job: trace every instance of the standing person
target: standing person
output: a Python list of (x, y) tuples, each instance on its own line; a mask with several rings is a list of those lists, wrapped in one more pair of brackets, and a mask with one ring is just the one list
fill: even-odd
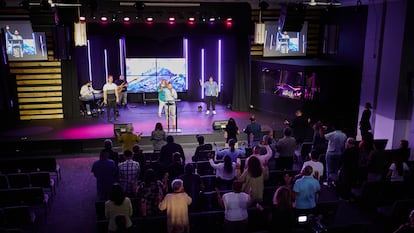
[(273, 204), (271, 208), (270, 219), (271, 219), (270, 226), (270, 232), (274, 233), (279, 232), (292, 232), (295, 222), (293, 207), (291, 189), (286, 186), (280, 186), (275, 192), (273, 198)]
[(332, 124), (330, 127), (331, 132), (325, 134), (325, 139), (328, 140), (328, 145), (326, 155), (326, 166), (327, 174), (326, 172), (327, 178), (326, 176), (328, 183), (332, 181), (332, 182), (337, 180), (337, 176), (341, 163), (341, 157), (345, 149), (345, 142), (347, 138), (346, 134), (340, 130), (336, 129), (335, 125)]
[(125, 161), (119, 164), (118, 166), (120, 183), (127, 196), (131, 196), (132, 197), (134, 193), (134, 187), (136, 187), (139, 178), (140, 172), (141, 171), (140, 164), (137, 162), (132, 160), (133, 155), (132, 151), (128, 150), (124, 150), (124, 155)]
[(174, 139), (172, 135), (168, 135), (170, 136), (167, 136), (167, 144), (162, 147), (160, 152), (159, 161), (159, 165), (161, 169), (161, 173), (165, 172), (168, 167), (173, 163), (173, 154), (177, 152), (179, 152), (181, 159), (183, 164), (185, 164), (185, 156), (184, 151), (181, 145), (174, 142)]
[(94, 93), (93, 95), (94, 90), (92, 86), (92, 81), (89, 80), (81, 87), (80, 92), (80, 99), (85, 106), (87, 115), (91, 115), (91, 104), (94, 100)]
[(296, 206), (297, 214), (309, 214), (313, 212), (316, 206), (317, 193), (320, 189), (320, 184), (312, 175), (313, 170), (311, 166), (306, 166), (302, 171), (303, 176), (296, 181), (293, 187), (293, 191), (294, 193)]
[(162, 79), (160, 84), (157, 88), (158, 96), (159, 105), (158, 110), (158, 116), (161, 117), (162, 112), (163, 108), (165, 113), (165, 95), (164, 90), (167, 86), (167, 82), (166, 79)]
[(118, 80), (114, 83), (119, 87), (117, 89), (119, 97), (119, 99), (117, 102), (118, 105), (125, 108), (127, 107), (127, 91), (128, 83), (125, 79), (125, 77), (124, 75), (120, 75)]
[(249, 147), (255, 147), (253, 146), (259, 145), (261, 138), (261, 125), (256, 122), (256, 119), (254, 115), (253, 114), (250, 118), (251, 123), (244, 129), (244, 133), (245, 132), (247, 136), (247, 140)]
[(99, 160), (94, 162), (91, 171), (94, 175), (96, 177), (97, 187), (97, 192), (98, 200), (104, 200), (104, 201), (108, 200), (111, 189), (113, 184), (116, 180), (116, 176), (117, 170), (115, 166), (115, 164), (113, 160), (108, 159), (109, 155), (109, 152), (105, 151), (101, 151)]
[(179, 179), (183, 180), (185, 193), (186, 192), (192, 199), (192, 203), (190, 206), (190, 211), (194, 210), (198, 210), (200, 203), (201, 199), (201, 192), (204, 188), (203, 182), (202, 181), (200, 175), (196, 174), (195, 175), (195, 170), (193, 164), (191, 163), (187, 163), (184, 168), (184, 174), (178, 177)]
[[(232, 161), (231, 157), (227, 155), (223, 158), (223, 162), (217, 163), (214, 162), (213, 158), (210, 158), (209, 161), (211, 167), (215, 169), (216, 179), (216, 187), (217, 187), (223, 190), (227, 190), (232, 187), (231, 186), (232, 183), (235, 178), (236, 172), (236, 163)], [(239, 162), (240, 164), (240, 159)]]
[(119, 133), (121, 132), (116, 131), (117, 140), (123, 143), (122, 146), (122, 150), (123, 152), (127, 150), (132, 151), (135, 144), (140, 142), (141, 140), (141, 136), (143, 133), (141, 132), (137, 134), (134, 134), (133, 131), (134, 129), (132, 125), (127, 125), (126, 130), (126, 132), (122, 134)]
[(112, 185), (111, 190), (111, 194), (109, 200), (105, 204), (105, 215), (108, 220), (109, 218), (108, 231), (109, 233), (113, 233), (117, 232), (118, 228), (116, 222), (116, 218), (120, 215), (125, 216), (126, 224), (127, 229), (132, 227), (132, 223), (131, 218), (133, 211), (132, 205), (130, 199), (126, 197), (121, 186), (117, 183)]
[(359, 123), (361, 135), (362, 137), (369, 132), (372, 128), (371, 129), (371, 124), (370, 122), (372, 105), (368, 102), (366, 102), (364, 107), (365, 107), (363, 112)]
[(214, 144), (217, 158), (225, 158), (223, 157), (228, 156), (231, 158), (232, 162), (236, 162), (237, 160), (237, 158), (244, 157), (245, 157), (246, 153), (245, 146), (244, 142), (241, 147), (242, 148), (235, 148), (235, 143), (234, 139), (230, 139), (232, 140), (229, 140), (229, 148), (227, 148), (220, 150), (219, 149), (217, 145), (218, 144)]
[(349, 200), (351, 196), (351, 189), (358, 179), (358, 173), (359, 151), (357, 145), (357, 143), (353, 137), (349, 137), (346, 141), (345, 146), (345, 150), (342, 156), (342, 165), (340, 174), (339, 179), (339, 187), (338, 189), (340, 197), (344, 199)]
[(290, 122), (287, 120), (286, 119), (284, 123), (290, 126), (293, 130), (293, 135), (295, 138), (298, 145), (301, 145), (304, 141), (306, 137), (309, 126), (308, 120), (303, 114), (302, 110), (298, 109), (297, 111), (296, 109), (295, 115), (296, 117)]
[(229, 119), (226, 126), (224, 130), (225, 130), (225, 136), (227, 145), (229, 142), (229, 140), (233, 139), (236, 144), (237, 142), (237, 136), (240, 132), (238, 127), (234, 119), (235, 118), (229, 118)]
[(249, 193), (252, 201), (252, 204), (259, 203), (263, 202), (264, 181), (263, 168), (258, 157), (253, 156), (248, 160), (246, 162), (246, 167), (241, 175), (240, 168), (240, 164), (236, 164), (236, 176), (239, 181), (243, 183), (242, 191)]
[(167, 125), (168, 127), (171, 119), (173, 129), (176, 129), (176, 106), (175, 102), (178, 97), (176, 90), (173, 87), (172, 83), (168, 81), (167, 88), (164, 88), (165, 100), (167, 107), (166, 115)]
[(167, 210), (167, 225), (168, 233), (189, 233), (190, 228), (189, 224), (188, 207), (192, 202), (192, 198), (184, 191), (183, 181), (180, 179), (176, 179), (172, 181), (172, 187), (173, 193), (168, 193), (159, 205), (159, 209), (162, 211)]
[(205, 96), (207, 108), (206, 113), (206, 115), (210, 114), (210, 105), (212, 108), (212, 112), (214, 116), (216, 113), (215, 107), (219, 92), (219, 88), (217, 82), (215, 81), (214, 80), (212, 76), (210, 76), (208, 81), (204, 83), (203, 84), (201, 79), (200, 82), (201, 87), (205, 89)]
[(287, 127), (283, 130), (283, 133), (284, 137), (278, 140), (277, 144), (276, 145), (277, 150), (279, 153), (279, 157), (276, 164), (279, 170), (291, 170), (293, 166), (295, 156), (295, 151), (297, 147), (297, 143), (296, 139), (291, 136), (292, 132), (291, 128)]
[(119, 97), (117, 89), (118, 88), (116, 84), (114, 83), (113, 82), (113, 75), (108, 75), (107, 83), (103, 86), (103, 98), (104, 103), (107, 107), (107, 118), (108, 122), (111, 122), (110, 111), (112, 109), (113, 109), (114, 119), (116, 122), (117, 118), (117, 102), (119, 101)]
[(222, 197), (219, 190), (217, 190), (217, 196), (219, 204), (225, 208), (224, 218), (225, 218), (224, 228), (226, 233), (243, 233), (247, 232), (248, 220), (248, 212), (247, 210), (251, 200), (249, 194), (242, 192), (243, 183), (235, 179), (232, 183), (232, 192), (226, 193)]
[(311, 160), (309, 160), (303, 163), (302, 170), (307, 166), (311, 166), (313, 170), (313, 171), (311, 175), (312, 176), (319, 181), (321, 177), (322, 177), (324, 172), (324, 168), (323, 164), (319, 161), (318, 162), (319, 155), (317, 152), (312, 150), (309, 154), (309, 156)]
[(166, 134), (161, 123), (159, 122), (157, 122), (154, 129), (151, 133), (151, 137), (150, 140), (152, 141), (153, 147), (153, 151), (160, 151), (163, 145), (164, 146), (166, 143)]
[(202, 161), (206, 161), (209, 159), (206, 152), (210, 153), (212, 149), (212, 144), (205, 144), (205, 141), (204, 136), (200, 135), (197, 135), (196, 138), (198, 142), (198, 145), (196, 149), (193, 158), (192, 156), (192, 160), (193, 162)]
[(167, 179), (165, 177), (162, 181), (157, 179), (155, 173), (153, 169), (150, 168), (145, 171), (144, 178), (138, 185), (136, 191), (136, 196), (141, 199), (141, 206), (140, 211), (142, 216), (154, 216), (159, 214), (159, 210), (158, 206), (168, 189), (167, 183)]
[(105, 139), (104, 142), (104, 147), (103, 151), (105, 151), (109, 153), (109, 157), (107, 157), (115, 162), (115, 165), (117, 168), (120, 161), (120, 157), (118, 153), (111, 148), (113, 148), (113, 144), (111, 139)]

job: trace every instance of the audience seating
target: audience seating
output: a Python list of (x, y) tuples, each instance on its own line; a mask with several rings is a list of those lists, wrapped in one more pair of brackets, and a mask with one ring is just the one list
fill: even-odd
[(374, 209), (382, 204), (384, 200), (384, 194), (385, 182), (381, 181), (369, 181), (364, 183), (361, 187), (362, 188), (354, 188), (350, 191), (360, 205), (363, 207), (370, 209)]
[(212, 168), (209, 162), (210, 161), (201, 161), (193, 163), (194, 167), (199, 175), (201, 176), (210, 175), (214, 175), (215, 171), (213, 167)]
[(8, 174), (7, 176), (10, 188), (19, 188), (30, 187), (31, 185), (30, 178), (28, 174), (24, 173), (11, 173), (13, 174)]
[(289, 174), (292, 178), (301, 172), (298, 170), (270, 170), (269, 173), (269, 178), (265, 181), (264, 185), (267, 186), (277, 186), (284, 185), (284, 176), (285, 174)]
[(9, 185), (8, 180), (6, 175), (0, 174), (0, 189), (5, 189), (9, 188)]
[(4, 174), (15, 173), (27, 172), (42, 171), (50, 172), (57, 177), (57, 181), (61, 179), (61, 172), (60, 167), (57, 163), (55, 158), (38, 158), (34, 159), (32, 158), (30, 159), (21, 159), (3, 160), (0, 164), (0, 172)]
[(2, 223), (4, 227), (12, 228), (21, 227), (32, 225), (35, 223), (36, 216), (33, 211), (30, 210), (29, 206), (13, 206), (11, 207), (4, 207), (2, 210), (3, 217), (4, 222)]
[(214, 191), (216, 186), (216, 176), (214, 175), (205, 175), (200, 177), (203, 183), (204, 187), (204, 191), (208, 192), (209, 191)]
[(40, 187), (44, 189), (49, 190), (52, 196), (55, 194), (56, 194), (55, 183), (54, 179), (52, 178), (51, 177), (49, 172), (33, 172), (29, 173), (31, 187)]
[(49, 201), (49, 195), (45, 194), (42, 188), (38, 187), (26, 187), (28, 188), (10, 189), (6, 189), (0, 190), (0, 207), (7, 207), (19, 205), (38, 206), (42, 206), (45, 208), (45, 212), (47, 213)]
[(408, 217), (411, 211), (414, 210), (414, 199), (406, 199), (402, 200), (399, 200), (395, 201), (392, 205), (382, 206), (377, 208), (377, 213), (381, 216), (382, 216), (384, 221), (388, 221), (387, 222), (390, 227), (389, 231), (390, 230), (394, 230), (400, 225), (406, 222), (408, 222)]

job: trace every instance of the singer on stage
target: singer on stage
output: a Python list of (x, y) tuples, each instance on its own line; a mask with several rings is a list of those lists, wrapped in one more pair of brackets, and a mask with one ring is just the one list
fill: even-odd
[(108, 122), (111, 122), (110, 111), (112, 108), (115, 122), (117, 119), (116, 110), (117, 112), (117, 103), (119, 99), (118, 93), (117, 89), (118, 89), (117, 85), (113, 82), (113, 75), (108, 75), (107, 83), (103, 86), (103, 90), (104, 94), (103, 96), (104, 100), (104, 104), (107, 105), (107, 118)]
[(165, 113), (166, 113), (167, 126), (169, 126), (170, 119), (172, 123), (172, 128), (175, 129), (176, 127), (176, 108), (175, 101), (176, 101), (178, 97), (177, 93), (175, 89), (173, 89), (173, 86), (171, 82), (168, 82), (167, 87), (168, 88), (164, 88), (165, 99), (166, 105)]

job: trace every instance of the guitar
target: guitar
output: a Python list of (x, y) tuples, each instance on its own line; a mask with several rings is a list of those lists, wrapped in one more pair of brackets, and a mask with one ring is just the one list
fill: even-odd
[[(121, 93), (124, 87), (128, 86), (128, 82), (125, 81), (126, 82), (124, 82), (120, 85), (117, 86), (117, 92), (120, 93)], [(129, 81), (129, 82), (133, 82), (137, 80), (139, 78), (136, 78)]]

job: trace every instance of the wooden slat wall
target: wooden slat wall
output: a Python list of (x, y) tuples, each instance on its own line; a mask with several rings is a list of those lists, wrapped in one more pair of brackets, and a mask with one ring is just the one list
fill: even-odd
[(62, 90), (62, 85), (61, 62), (51, 60), (49, 61), (23, 62), (10, 62), (10, 72), (16, 76), (17, 92), (20, 116), (20, 120), (45, 119), (63, 119)]

